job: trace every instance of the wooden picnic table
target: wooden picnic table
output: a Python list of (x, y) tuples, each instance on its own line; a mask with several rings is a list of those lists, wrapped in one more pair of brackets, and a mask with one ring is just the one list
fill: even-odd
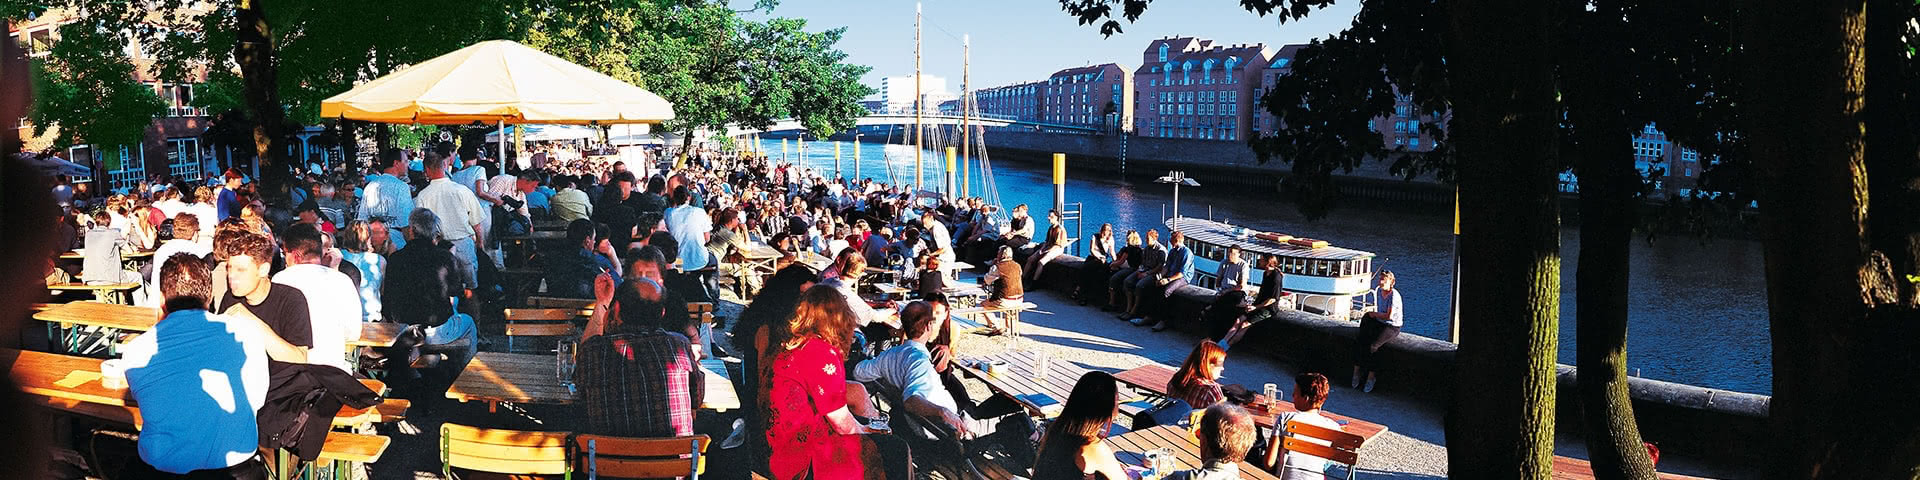
[[(556, 359), (553, 355), (492, 352), (480, 352), (471, 360), (446, 393), (447, 397), (464, 402), (476, 400), (486, 402), (491, 412), (501, 403), (570, 404), (578, 400), (578, 393), (561, 384), (555, 374)], [(705, 395), (699, 408), (724, 412), (740, 408), (741, 404), (733, 385), (726, 375), (724, 364), (717, 360), (703, 360), (700, 365), (704, 376)]]
[[(1120, 462), (1127, 465), (1143, 465), (1145, 452), (1165, 447), (1173, 453), (1177, 471), (1198, 468), (1203, 465), (1198, 444), (1193, 439), (1187, 429), (1174, 426), (1163, 425), (1130, 432), (1106, 439), (1106, 443), (1114, 452)], [(1278, 480), (1277, 476), (1243, 460), (1239, 464), (1240, 478), (1254, 480)]]
[[(35, 313), (34, 319), (69, 327), (77, 325), (111, 328), (121, 330), (143, 332), (152, 330), (161, 317), (159, 308), (92, 302), (71, 302), (63, 304), (51, 305), (48, 309)], [(391, 347), (407, 325), (391, 322), (362, 322), (361, 338), (347, 342), (349, 346)]]
[[(1056, 416), (1067, 400), (1074, 386), (1088, 370), (1063, 359), (1056, 358), (1050, 361), (1045, 375), (1036, 375), (1038, 368), (1036, 355), (1026, 351), (1007, 351), (999, 353), (967, 356), (954, 363), (960, 372), (983, 382), (994, 392), (1014, 400), (1034, 416), (1049, 418)], [(983, 362), (1005, 361), (1004, 371), (989, 374), (978, 365)], [(1058, 402), (1054, 407), (1044, 409), (1032, 401), (1032, 397), (1041, 394), (1049, 396)]]
[(131, 293), (140, 288), (141, 284), (134, 282), (112, 283), (67, 282), (51, 284), (45, 286), (51, 291), (89, 291), (93, 293), (95, 301), (106, 303), (132, 304)]
[[(121, 255), (122, 261), (129, 261), (145, 259), (150, 259), (155, 255), (155, 251), (148, 250), (146, 251), (123, 251)], [(76, 249), (62, 253), (57, 257), (64, 260), (85, 260), (84, 249)]]
[[(45, 404), (65, 410), (100, 413), (119, 409), (125, 412), (106, 416), (127, 420), (138, 426), (137, 406), (129, 388), (110, 388), (102, 382), (101, 367), (102, 359), (50, 353), (0, 348), (0, 364), (8, 365), (9, 375), (18, 390), (26, 394), (49, 399)], [(401, 413), (393, 411), (391, 406), (376, 406), (368, 409), (341, 408), (340, 416), (353, 420), (362, 419), (376, 421)], [(382, 381), (371, 379), (360, 379), (362, 385), (384, 396), (388, 388)], [(76, 410), (75, 402), (94, 405), (90, 410)]]
[[(1117, 373), (1114, 376), (1122, 383), (1161, 397), (1167, 397), (1167, 388), (1176, 370), (1155, 362), (1145, 365)], [(1389, 430), (1386, 426), (1331, 412), (1323, 409), (1320, 414), (1342, 424), (1342, 430), (1362, 437), (1363, 443)], [(1249, 409), (1257, 425), (1270, 428), (1274, 427), (1278, 413), (1298, 411), (1290, 401), (1275, 399), (1276, 411), (1271, 413), (1259, 410)], [(1283, 384), (1282, 392), (1293, 385)]]
[(569, 222), (556, 219), (539, 219), (532, 222), (533, 229), (537, 231), (563, 231), (569, 226)]
[[(1589, 460), (1560, 456), (1554, 456), (1553, 471), (1551, 478), (1555, 480), (1590, 480), (1596, 478)], [(1656, 472), (1657, 478), (1664, 480), (1705, 480), (1700, 477), (1696, 477), (1664, 472)]]

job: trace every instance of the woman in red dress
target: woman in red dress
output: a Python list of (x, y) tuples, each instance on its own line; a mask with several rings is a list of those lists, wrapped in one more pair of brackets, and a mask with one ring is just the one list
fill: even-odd
[[(878, 433), (861, 424), (849, 408), (850, 401), (866, 402), (864, 395), (857, 399), (848, 394), (846, 375), (842, 370), (855, 322), (844, 297), (832, 287), (814, 286), (803, 293), (788, 329), (770, 353), (761, 374), (764, 387), (768, 427), (766, 436), (772, 452), (769, 458), (769, 469), (775, 479), (805, 479), (810, 471), (815, 480), (855, 479), (884, 476), (871, 444), (863, 441), (863, 434)], [(863, 405), (862, 410), (871, 410), (871, 405)]]

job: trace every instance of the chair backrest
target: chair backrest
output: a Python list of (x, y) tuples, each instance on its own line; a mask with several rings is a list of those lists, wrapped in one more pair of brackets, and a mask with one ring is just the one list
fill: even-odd
[(590, 311), (593, 303), (593, 299), (584, 299), (557, 297), (541, 296), (529, 296), (527, 300), (530, 305), (537, 308), (558, 308), (588, 310)]
[(452, 478), (451, 469), (456, 468), (493, 473), (531, 475), (571, 475), (565, 432), (542, 432), (496, 429), (486, 429), (448, 423), (442, 425), (440, 455), (443, 466), (443, 473)]
[(572, 319), (585, 317), (589, 314), (578, 309), (556, 308), (539, 308), (537, 309), (506, 309), (504, 313), (506, 332), (507, 336), (555, 336), (567, 334), (573, 327)]
[(691, 320), (695, 321), (694, 325), (701, 325), (711, 323), (715, 320), (715, 304), (710, 302), (687, 302), (686, 307)]
[[(1350, 466), (1355, 465), (1358, 459), (1358, 451), (1364, 439), (1359, 435), (1295, 421), (1288, 421), (1284, 427), (1284, 432), (1275, 432), (1282, 440), (1279, 444), (1282, 450), (1310, 455)], [(1307, 439), (1317, 439), (1329, 443), (1324, 445)]]
[(570, 442), (570, 448), (577, 463), (576, 470), (586, 472), (590, 480), (602, 477), (621, 478), (660, 478), (687, 477), (696, 480), (704, 470), (705, 459), (703, 454), (710, 440), (706, 434), (681, 437), (642, 438), (602, 436), (581, 434), (574, 436)]

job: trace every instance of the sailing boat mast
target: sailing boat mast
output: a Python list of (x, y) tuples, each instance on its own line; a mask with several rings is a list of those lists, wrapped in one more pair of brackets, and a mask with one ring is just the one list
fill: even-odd
[(970, 89), (969, 81), (970, 63), (970, 35), (963, 34), (963, 67), (961, 108), (962, 114), (962, 125), (960, 138), (961, 148), (960, 162), (962, 166), (961, 171), (961, 189), (960, 196), (964, 198), (967, 194), (967, 171), (966, 164), (969, 158), (971, 129), (970, 122), (973, 105), (973, 95)]
[(914, 101), (914, 170), (913, 191), (921, 191), (922, 171), (922, 138), (924, 134), (921, 119), (924, 99), (921, 75), (922, 60), (921, 55), (921, 36), (922, 8), (920, 3), (916, 3), (915, 42)]

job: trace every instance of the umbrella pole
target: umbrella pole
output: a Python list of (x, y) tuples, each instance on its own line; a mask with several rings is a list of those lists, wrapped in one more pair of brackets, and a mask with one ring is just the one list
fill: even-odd
[(510, 165), (515, 172), (521, 167), (517, 163), (517, 159), (509, 160), (506, 147), (506, 135), (504, 131), (504, 119), (497, 120), (497, 131), (499, 136), (498, 143), (499, 147), (498, 154), (501, 165), (502, 171), (507, 171)]

